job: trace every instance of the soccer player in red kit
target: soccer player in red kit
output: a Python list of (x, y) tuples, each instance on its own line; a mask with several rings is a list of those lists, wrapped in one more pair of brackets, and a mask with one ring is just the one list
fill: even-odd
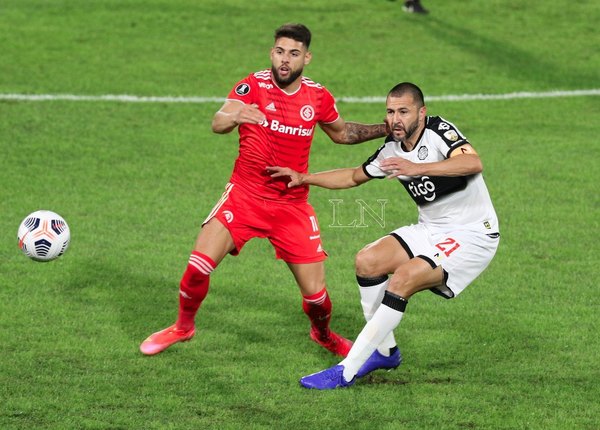
[(308, 201), (308, 187), (287, 188), (287, 180), (271, 177), (266, 166), (288, 166), (300, 172), (307, 172), (310, 149), (317, 124), (335, 143), (352, 144), (386, 136), (385, 123), (368, 125), (344, 121), (337, 111), (334, 98), (326, 88), (302, 75), (304, 66), (308, 65), (311, 59), (310, 46), (311, 32), (303, 24), (287, 24), (275, 30), (275, 42), (270, 55), (272, 68), (251, 74), (236, 84), (222, 107), (213, 118), (212, 129), (215, 133), (224, 134), (239, 128), (239, 155), (224, 193), (204, 222), (180, 283), (178, 319), (175, 324), (151, 335), (140, 346), (141, 352), (147, 355), (157, 354), (175, 343), (191, 339), (195, 332), (195, 316), (208, 291), (210, 275), (227, 254), (237, 255), (247, 241), (255, 237), (267, 238), (275, 249), (277, 257), (285, 261), (293, 274), (303, 297), (303, 309), (311, 323), (310, 338), (336, 355), (346, 356), (353, 343), (329, 329), (332, 305), (326, 289), (324, 263), (326, 254), (322, 247), (319, 227), (315, 213)]

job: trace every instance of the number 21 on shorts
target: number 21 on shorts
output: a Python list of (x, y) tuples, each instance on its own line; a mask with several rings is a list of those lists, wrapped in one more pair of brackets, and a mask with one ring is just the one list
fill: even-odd
[(455, 239), (451, 238), (447, 238), (442, 241), (434, 245), (444, 253), (446, 257), (448, 257), (456, 250), (460, 247), (460, 245)]

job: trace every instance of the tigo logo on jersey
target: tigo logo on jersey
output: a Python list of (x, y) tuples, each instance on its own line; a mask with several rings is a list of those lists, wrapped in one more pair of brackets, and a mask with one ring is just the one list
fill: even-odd
[(311, 121), (314, 117), (315, 113), (313, 107), (309, 105), (304, 105), (300, 110), (300, 114), (302, 118), (306, 121)]
[(425, 200), (429, 202), (435, 200), (436, 196), (435, 190), (436, 190), (434, 183), (430, 181), (428, 176), (422, 176), (418, 182), (417, 178), (408, 184), (408, 188), (412, 194), (416, 198), (421, 197)]

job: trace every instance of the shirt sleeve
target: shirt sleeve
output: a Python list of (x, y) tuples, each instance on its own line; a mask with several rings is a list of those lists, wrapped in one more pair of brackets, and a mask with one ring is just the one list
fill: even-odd
[(386, 177), (386, 173), (380, 168), (380, 164), (384, 158), (384, 149), (386, 145), (384, 144), (372, 155), (363, 163), (362, 168), (364, 172), (368, 177), (373, 178), (381, 179)]
[(335, 100), (332, 94), (323, 86), (323, 96), (321, 106), (321, 113), (319, 121), (323, 123), (328, 124), (335, 122), (340, 116), (336, 106)]
[(237, 83), (230, 92), (227, 97), (228, 100), (237, 100), (242, 102), (246, 104), (250, 104), (255, 102), (257, 94), (257, 88), (254, 84), (254, 81), (251, 74)]
[(430, 117), (430, 122), (427, 127), (432, 130), (439, 138), (437, 141), (437, 146), (440, 152), (448, 159), (450, 153), (456, 148), (470, 142), (467, 139), (458, 129), (454, 124), (441, 117)]

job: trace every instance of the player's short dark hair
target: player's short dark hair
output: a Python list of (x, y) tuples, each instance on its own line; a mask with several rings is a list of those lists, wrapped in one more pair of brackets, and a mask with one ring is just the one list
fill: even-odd
[(425, 105), (424, 98), (423, 94), (420, 88), (416, 85), (412, 83), (408, 82), (403, 82), (396, 85), (389, 91), (388, 96), (400, 97), (406, 94), (411, 94), (413, 98), (417, 103), (421, 107)]
[(311, 40), (311, 32), (307, 27), (302, 24), (296, 23), (298, 24), (289, 23), (283, 25), (275, 30), (274, 39), (277, 40), (284, 37), (303, 43), (308, 50)]

